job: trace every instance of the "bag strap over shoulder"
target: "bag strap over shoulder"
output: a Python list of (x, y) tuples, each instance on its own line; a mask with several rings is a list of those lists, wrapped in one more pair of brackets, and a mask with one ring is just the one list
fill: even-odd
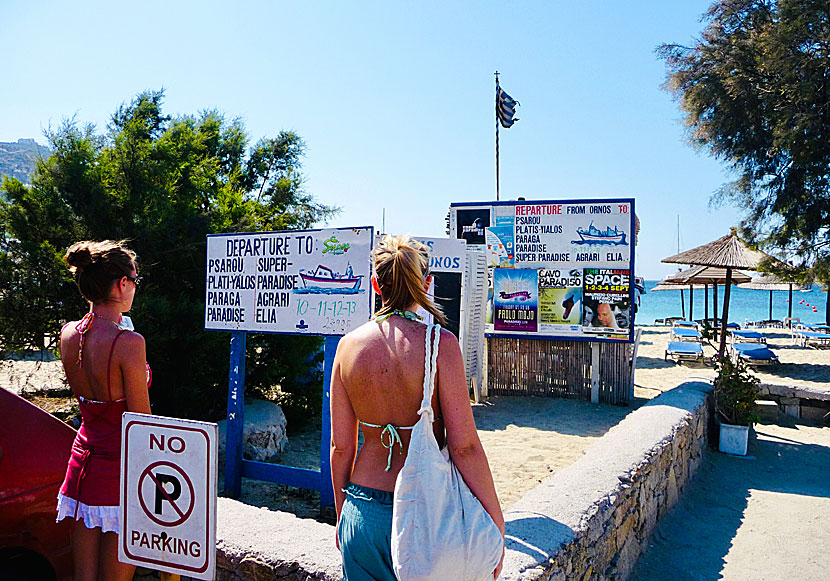
[(418, 412), (419, 415), (426, 413), (430, 422), (434, 421), (434, 412), (431, 404), (434, 388), (435, 377), (437, 369), (437, 360), (440, 338), (441, 325), (427, 325), (425, 340), (425, 366), (423, 396), (421, 407)]

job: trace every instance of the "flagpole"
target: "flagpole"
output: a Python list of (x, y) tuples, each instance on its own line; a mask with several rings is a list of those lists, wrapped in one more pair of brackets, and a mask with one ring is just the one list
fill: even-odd
[[(496, 200), (499, 201), (500, 197), (499, 160), (499, 124), (498, 113), (496, 113), (496, 118), (495, 122), (496, 130), (495, 134), (496, 156)], [(497, 70), (495, 73), (496, 93), (496, 100), (498, 100), (498, 91), (499, 85), (498, 78), (499, 74)]]

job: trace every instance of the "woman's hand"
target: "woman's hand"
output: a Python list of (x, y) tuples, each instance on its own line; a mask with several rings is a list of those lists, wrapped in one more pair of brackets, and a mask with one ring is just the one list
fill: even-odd
[(503, 546), (503, 550), (501, 558), (495, 570), (494, 571), (493, 575), (494, 580), (497, 580), (502, 570), (505, 553), (505, 550)]

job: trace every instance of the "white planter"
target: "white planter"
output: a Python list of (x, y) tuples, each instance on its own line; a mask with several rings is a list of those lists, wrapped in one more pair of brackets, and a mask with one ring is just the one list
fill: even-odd
[(720, 423), (719, 451), (724, 453), (745, 456), (747, 452), (749, 430), (749, 426), (743, 426)]

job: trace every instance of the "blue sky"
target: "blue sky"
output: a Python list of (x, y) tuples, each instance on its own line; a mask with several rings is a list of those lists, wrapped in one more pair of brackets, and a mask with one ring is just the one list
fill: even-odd
[(635, 197), (642, 227), (637, 252), (638, 274), (655, 279), (676, 269), (659, 261), (677, 250), (677, 218), (679, 214), (682, 251), (725, 235), (741, 216), (732, 206), (709, 209), (709, 197), (728, 177), (720, 163), (686, 145), (681, 114), (669, 95), (660, 89), (666, 70), (653, 51), (662, 42), (688, 43), (702, 31), (701, 17), (709, 0), (562, 2), (210, 2), (39, 2), (0, 0), (5, 59), (0, 84), (0, 142), (31, 136), (43, 142), (43, 128), (74, 115), (103, 129), (115, 108), (142, 90), (165, 88), (167, 113), (186, 114), (213, 107), (244, 121), (253, 141), (285, 129), (296, 130), (307, 143), (306, 188), (322, 202), (343, 207), (330, 226), (380, 225), (385, 207), (387, 232), (442, 237), (449, 202), (495, 200), (494, 139), (494, 70), (500, 71), (502, 88), (521, 103), (513, 129), (501, 131), (501, 199), (545, 199)]

